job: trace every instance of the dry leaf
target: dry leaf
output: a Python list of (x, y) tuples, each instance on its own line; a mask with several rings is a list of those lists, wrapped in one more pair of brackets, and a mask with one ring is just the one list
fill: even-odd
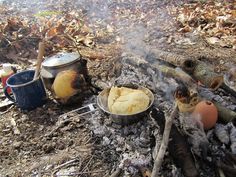
[(220, 42), (220, 39), (216, 37), (209, 37), (211, 38), (206, 38), (207, 42), (211, 44), (215, 44)]

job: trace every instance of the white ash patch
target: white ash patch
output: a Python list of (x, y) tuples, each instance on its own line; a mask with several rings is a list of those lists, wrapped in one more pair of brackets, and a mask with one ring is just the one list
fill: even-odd
[[(138, 173), (138, 166), (145, 166), (152, 167), (152, 157), (155, 156), (152, 143), (155, 142), (157, 148), (161, 141), (161, 137), (156, 134), (160, 134), (159, 127), (155, 125), (153, 121), (146, 116), (143, 120), (137, 123), (131, 125), (123, 126), (113, 123), (110, 117), (100, 111), (96, 111), (89, 119), (90, 125), (87, 126), (93, 131), (95, 135), (101, 137), (102, 145), (109, 147), (109, 150), (113, 151), (117, 156), (113, 158), (117, 162), (113, 162), (115, 167), (120, 166), (124, 171), (124, 176), (135, 175)], [(162, 76), (159, 72), (150, 68), (144, 68), (132, 65), (128, 62), (129, 58), (124, 58), (127, 56), (124, 56), (122, 72), (120, 76), (116, 78), (112, 78), (107, 83), (108, 86), (132, 84), (141, 85), (150, 89), (153, 91), (155, 97), (154, 106), (157, 106), (165, 112), (169, 112), (173, 107), (173, 93), (178, 85), (174, 79)], [(228, 131), (229, 140), (224, 140), (218, 135), (218, 140), (214, 134), (220, 132), (218, 124), (215, 128), (217, 130), (211, 130), (206, 133), (198, 122), (194, 119), (187, 115), (180, 114), (178, 120), (174, 122), (184, 134), (187, 135), (193, 152), (201, 159), (203, 154), (205, 158), (212, 162), (212, 154), (218, 157), (224, 157), (224, 151), (227, 146), (231, 146), (231, 152), (235, 152), (235, 148), (234, 131)], [(208, 99), (215, 100), (218, 102), (222, 103), (226, 102), (227, 107), (231, 106), (234, 100), (224, 95), (220, 95), (216, 92), (212, 92), (204, 88), (200, 88), (200, 95)], [(161, 170), (165, 176), (182, 176), (180, 169), (176, 167), (174, 163), (167, 158), (164, 162), (165, 168)], [(199, 170), (202, 176), (208, 176), (214, 173), (214, 170), (209, 168), (202, 167)], [(228, 130), (231, 125), (222, 125), (221, 128)], [(142, 63), (146, 61), (139, 58), (135, 58)], [(210, 148), (211, 154), (207, 154), (207, 148)], [(151, 137), (157, 138), (153, 141)], [(95, 97), (91, 99), (94, 101)]]

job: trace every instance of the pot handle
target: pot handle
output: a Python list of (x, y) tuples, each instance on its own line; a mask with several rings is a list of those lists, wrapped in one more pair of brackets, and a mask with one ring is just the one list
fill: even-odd
[(10, 96), (8, 92), (7, 93), (7, 88), (8, 90), (9, 86), (5, 86), (4, 89), (4, 93), (7, 98), (11, 101), (15, 103), (16, 102), (14, 98)]

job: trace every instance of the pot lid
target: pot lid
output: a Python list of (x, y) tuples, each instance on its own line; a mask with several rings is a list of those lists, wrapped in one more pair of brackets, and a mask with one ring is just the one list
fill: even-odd
[(78, 60), (79, 60), (80, 56), (79, 53), (73, 52), (74, 53), (70, 53), (62, 52), (63, 53), (59, 53), (51, 57), (47, 58), (43, 61), (42, 66), (47, 67), (55, 67), (70, 64), (68, 63), (72, 63)]

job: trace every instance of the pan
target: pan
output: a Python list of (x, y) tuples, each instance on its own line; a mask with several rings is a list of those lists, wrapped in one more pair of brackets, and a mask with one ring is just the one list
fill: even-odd
[(121, 85), (118, 87), (122, 86), (130, 88), (137, 89), (141, 90), (148, 95), (150, 101), (148, 107), (144, 110), (134, 114), (129, 115), (119, 114), (115, 114), (110, 112), (108, 108), (108, 96), (111, 88), (104, 89), (97, 97), (97, 104), (100, 109), (111, 117), (112, 121), (118, 124), (122, 125), (126, 125), (138, 122), (139, 121), (145, 117), (153, 104), (154, 100), (154, 96), (152, 92), (148, 89), (142, 86), (134, 85)]

